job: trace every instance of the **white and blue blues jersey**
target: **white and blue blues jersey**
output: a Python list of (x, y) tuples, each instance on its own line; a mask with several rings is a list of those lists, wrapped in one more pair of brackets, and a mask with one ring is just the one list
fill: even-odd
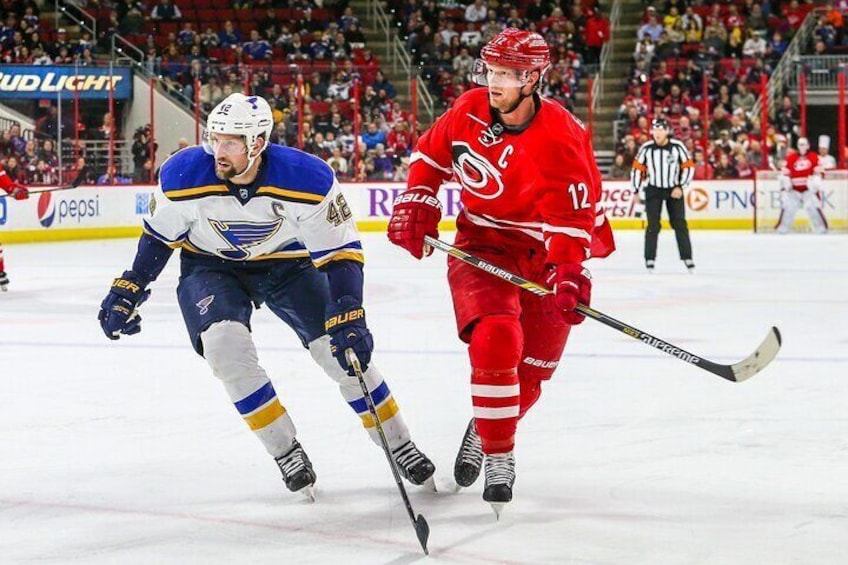
[(317, 267), (341, 259), (363, 262), (362, 246), (351, 213), (332, 170), (323, 160), (296, 149), (271, 144), (262, 154), (263, 161), (255, 182), (248, 187), (225, 183), (214, 174), (215, 159), (201, 147), (191, 147), (174, 154), (161, 167), (159, 189), (151, 209), (151, 216), (144, 221), (144, 232), (171, 247), (233, 261), (248, 261), (310, 257)]

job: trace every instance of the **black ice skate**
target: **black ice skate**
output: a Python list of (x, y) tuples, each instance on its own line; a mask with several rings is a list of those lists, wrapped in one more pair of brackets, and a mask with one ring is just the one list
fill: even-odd
[(651, 259), (646, 259), (645, 263), (646, 269), (647, 269), (649, 273), (653, 273), (655, 269), (655, 260)]
[(463, 438), (455, 460), (454, 475), (455, 482), (461, 487), (469, 487), (476, 481), (481, 471), (483, 460), (482, 441), (477, 433), (474, 418), (469, 423)]
[(316, 475), (309, 459), (299, 442), (293, 439), (291, 449), (285, 454), (275, 460), (279, 467), (286, 486), (291, 492), (301, 492), (312, 502), (314, 502), (314, 494), (312, 488), (316, 480)]
[(485, 485), (483, 493), (483, 499), (490, 503), (498, 519), (503, 506), (512, 500), (512, 489), (515, 479), (515, 461), (513, 452), (485, 456)]
[(420, 451), (412, 441), (409, 441), (392, 451), (392, 455), (397, 465), (399, 473), (413, 485), (422, 485), (426, 483), (435, 488), (432, 484), (432, 477), (435, 471), (435, 467), (429, 458)]
[(0, 271), (0, 291), (4, 292), (8, 291), (9, 280), (7, 275), (4, 271)]
[(690, 274), (694, 274), (695, 270), (695, 265), (693, 260), (691, 259), (685, 259), (683, 261), (687, 269)]

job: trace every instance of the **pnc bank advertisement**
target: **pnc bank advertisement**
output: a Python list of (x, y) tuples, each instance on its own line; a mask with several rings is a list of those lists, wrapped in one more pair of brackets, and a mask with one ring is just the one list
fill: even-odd
[[(16, 201), (8, 197), (0, 198), (0, 240), (5, 243), (136, 236), (141, 233), (141, 221), (147, 215), (157, 189), (150, 185), (123, 185), (82, 187), (76, 189), (35, 194), (27, 200)], [(753, 230), (755, 187), (752, 180), (694, 181), (685, 193), (687, 218), (691, 229), (728, 229)], [(342, 183), (342, 189), (361, 231), (385, 231), (392, 210), (392, 202), (405, 188), (405, 183)], [(627, 181), (607, 181), (603, 183), (602, 206), (615, 229), (644, 229), (644, 219), (635, 217), (636, 195)], [(848, 182), (844, 180), (824, 181), (822, 188), (822, 208), (832, 224), (845, 221), (848, 204)], [(447, 182), (439, 193), (443, 214), (442, 229), (449, 229), (462, 209), (460, 185)], [(759, 210), (776, 219), (780, 209), (781, 193), (775, 183), (758, 186), (756, 197), (760, 199)]]

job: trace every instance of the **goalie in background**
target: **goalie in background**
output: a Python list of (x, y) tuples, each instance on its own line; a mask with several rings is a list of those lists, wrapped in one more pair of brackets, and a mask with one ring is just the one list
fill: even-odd
[(789, 154), (784, 165), (780, 170), (779, 181), (782, 195), (780, 216), (776, 228), (779, 233), (784, 234), (790, 232), (794, 222), (795, 216), (800, 208), (804, 207), (807, 213), (812, 230), (816, 233), (827, 233), (828, 225), (822, 210), (822, 198), (820, 192), (822, 170), (819, 163), (819, 156), (810, 150), (808, 138), (800, 137), (797, 144), (797, 152)]

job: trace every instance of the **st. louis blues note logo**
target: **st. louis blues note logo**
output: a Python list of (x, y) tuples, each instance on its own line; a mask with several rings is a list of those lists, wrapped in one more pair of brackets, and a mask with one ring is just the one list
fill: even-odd
[(207, 314), (210, 307), (215, 298), (214, 294), (205, 297), (196, 303), (196, 308), (197, 307), (201, 316), (203, 316)]
[(236, 260), (245, 260), (250, 258), (251, 254), (250, 248), (266, 242), (272, 238), (278, 231), (283, 221), (282, 218), (272, 222), (252, 222), (215, 220), (209, 219), (210, 224), (218, 234), (230, 247), (217, 249), (218, 253), (229, 259)]

